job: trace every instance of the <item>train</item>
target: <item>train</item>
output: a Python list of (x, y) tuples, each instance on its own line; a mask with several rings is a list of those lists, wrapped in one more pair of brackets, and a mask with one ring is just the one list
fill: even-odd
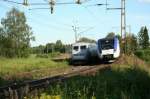
[(82, 63), (80, 62), (85, 63), (86, 63), (90, 61), (92, 57), (93, 58), (97, 56), (97, 47), (96, 43), (91, 43), (83, 42), (79, 42), (77, 43), (72, 44), (72, 49), (71, 58), (71, 62), (72, 64), (77, 63)]
[(116, 37), (112, 37), (114, 38), (109, 38), (99, 39), (97, 42), (97, 50), (99, 58), (105, 60), (112, 60), (118, 58), (120, 55), (120, 48), (119, 39)]
[(71, 62), (72, 64), (73, 62), (73, 64), (78, 62), (87, 63), (93, 61), (93, 60), (108, 61), (117, 59), (120, 55), (120, 47), (119, 40), (116, 36), (112, 38), (106, 38), (98, 39), (96, 43), (89, 43), (83, 42), (79, 42), (72, 44)]

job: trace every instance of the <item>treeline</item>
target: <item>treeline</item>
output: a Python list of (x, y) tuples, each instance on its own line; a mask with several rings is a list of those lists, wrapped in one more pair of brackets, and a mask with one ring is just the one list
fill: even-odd
[[(45, 45), (41, 45), (36, 47), (31, 48), (30, 43), (30, 41), (34, 40), (34, 39), (31, 27), (27, 24), (26, 18), (24, 13), (14, 8), (12, 8), (8, 13), (7, 11), (6, 17), (1, 19), (0, 34), (0, 56), (7, 57), (28, 57), (31, 53), (36, 54), (41, 54), (57, 52), (63, 53), (68, 52), (70, 52), (71, 48), (71, 45), (66, 45), (61, 42), (61, 40), (57, 40), (56, 43), (49, 43)], [(146, 26), (142, 26), (140, 30), (138, 34), (139, 35), (136, 35), (132, 33), (127, 33), (126, 40), (127, 42), (125, 46), (127, 54), (128, 53), (135, 53), (136, 51), (143, 50), (149, 50), (150, 48), (149, 35), (148, 30)], [(84, 41), (85, 42), (94, 42), (96, 41), (86, 38), (80, 38), (78, 42)], [(114, 35), (113, 33), (109, 33), (106, 37), (110, 37)], [(149, 55), (150, 57), (150, 53), (145, 52)], [(122, 43), (121, 47), (124, 48)], [(121, 38), (120, 36), (117, 37)], [(139, 52), (138, 55), (140, 55)], [(120, 40), (121, 42), (121, 39)]]
[(149, 32), (146, 26), (142, 27), (141, 28), (141, 29), (138, 34), (137, 44), (137, 46), (138, 44), (137, 49), (134, 53), (135, 55), (149, 63), (150, 63), (150, 45), (149, 36)]
[(30, 52), (30, 41), (35, 39), (34, 38), (32, 35), (33, 34), (31, 30), (31, 27), (27, 24), (26, 19), (26, 18), (23, 12), (21, 12), (18, 10), (14, 8), (12, 8), (11, 11), (9, 11), (6, 15), (6, 17), (1, 19), (0, 36), (0, 56), (7, 57), (25, 57), (29, 56)]
[[(119, 38), (120, 39), (121, 51), (126, 53), (127, 54), (134, 54), (140, 58), (148, 62), (150, 61), (150, 47), (149, 34), (148, 30), (146, 26), (143, 26), (137, 34), (138, 35), (136, 35), (132, 33), (127, 33), (126, 38), (127, 39), (122, 40), (120, 36), (118, 35), (117, 35)], [(116, 34), (112, 32), (110, 33), (106, 36), (108, 38), (116, 36), (114, 35)], [(123, 40), (124, 42), (124, 43), (122, 42)]]
[[(120, 36), (121, 35), (117, 35), (120, 41), (121, 47), (123, 52), (124, 49), (126, 52), (126, 53), (130, 53), (129, 54), (134, 52), (138, 50), (146, 50), (150, 48), (150, 43), (149, 39), (148, 30), (146, 26), (143, 26), (143, 28), (142, 26), (140, 30), (137, 34), (136, 36), (134, 33), (126, 33), (126, 35), (125, 39), (122, 40)], [(111, 32), (112, 33), (107, 33), (109, 34), (105, 37), (110, 38), (115, 36), (115, 33)]]
[(67, 44), (63, 44), (61, 40), (57, 40), (56, 43), (48, 43), (45, 45), (41, 45), (34, 47), (32, 47), (32, 53), (35, 54), (45, 54), (58, 52), (61, 53), (69, 53), (71, 50), (71, 45)]
[[(127, 34), (126, 39), (126, 50), (128, 54), (129, 52), (129, 54), (138, 50), (145, 50), (150, 49), (150, 44), (149, 37), (148, 33), (149, 35), (148, 30), (146, 26), (143, 26), (143, 28), (142, 26), (138, 34), (137, 32), (137, 35), (133, 34), (134, 33)], [(150, 53), (149, 54), (150, 56)]]
[[(72, 48), (71, 49), (71, 44), (63, 44), (61, 40), (58, 40), (54, 43), (48, 43), (45, 45), (41, 45), (34, 47), (32, 47), (32, 53), (35, 54), (42, 54), (53, 53), (57, 52), (62, 53), (70, 53)], [(93, 43), (97, 42), (93, 40), (85, 37), (80, 38), (77, 42), (83, 42)]]

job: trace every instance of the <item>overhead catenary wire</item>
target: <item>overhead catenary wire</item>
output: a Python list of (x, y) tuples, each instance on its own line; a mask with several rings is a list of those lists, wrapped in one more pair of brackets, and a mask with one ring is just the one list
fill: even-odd
[[(40, 25), (43, 24), (45, 28), (47, 27), (47, 28), (50, 28), (54, 30), (61, 32), (61, 30), (72, 30), (68, 28), (68, 29), (67, 28), (63, 28), (59, 26), (56, 26), (52, 24), (49, 24), (49, 23), (45, 23), (44, 20), (43, 21), (42, 20), (41, 21), (38, 18), (34, 17), (33, 19), (32, 17), (27, 17), (28, 20), (27, 20), (29, 22), (31, 20), (33, 23), (36, 23), (36, 25)], [(10, 6), (2, 5), (3, 7), (11, 9), (11, 7)], [(41, 16), (41, 15), (38, 15), (38, 16)], [(64, 26), (64, 25), (61, 25), (61, 26)], [(60, 24), (59, 24), (60, 25)], [(40, 26), (39, 27), (40, 27)]]
[(79, 32), (79, 29), (82, 27), (78, 26), (76, 25), (78, 24), (74, 24), (73, 26), (72, 24), (72, 28), (75, 34), (75, 42), (77, 42), (79, 38), (80, 35), (81, 37), (81, 34), (90, 30), (94, 28), (95, 27), (90, 27), (84, 30)]
[(20, 4), (18, 5), (22, 4), (20, 5), (24, 4), (22, 3), (10, 0), (0, 0), (1, 1), (7, 2), (9, 3)]
[[(100, 21), (100, 17), (99, 19), (98, 16), (96, 16), (94, 12), (89, 9), (88, 6), (82, 5), (82, 6), (87, 12), (93, 21), (97, 22), (97, 24), (102, 23), (103, 23), (101, 19)], [(94, 33), (95, 34), (100, 34), (100, 32), (98, 33)], [(95, 28), (97, 25), (94, 26), (94, 27)], [(93, 32), (92, 34), (93, 36)]]
[[(33, 5), (50, 5), (52, 3), (49, 1), (46, 2), (48, 3), (35, 3), (23, 2), (19, 2), (11, 0), (0, 0), (0, 1), (4, 1), (5, 2), (17, 4), (21, 5), (25, 5), (24, 4), (32, 6)], [(73, 2), (57, 2), (59, 3), (54, 2), (54, 5), (61, 5), (74, 4), (81, 4), (78, 2), (79, 3)], [(92, 1), (90, 0), (86, 0), (83, 2), (81, 3), (86, 3), (88, 1)], [(26, 1), (27, 0), (25, 0), (25, 1)], [(46, 0), (44, 0), (44, 1), (45, 1)]]
[[(57, 26), (47, 23), (44, 22), (46, 20), (43, 20), (43, 21), (39, 21), (39, 19), (35, 17), (35, 18), (28, 17), (28, 20), (31, 20), (39, 25), (39, 24), (43, 24), (44, 25), (44, 27), (47, 27), (53, 29), (53, 30), (61, 31), (62, 29), (64, 30), (65, 29), (66, 30), (67, 29), (67, 30), (71, 30), (71, 28), (66, 28), (66, 29), (65, 28), (62, 28), (62, 26), (66, 26), (66, 27), (69, 27), (73, 25), (69, 25), (68, 24), (66, 25), (66, 23), (63, 23), (63, 25), (61, 25), (61, 27), (59, 26), (58, 25), (60, 25), (60, 22), (56, 22), (59, 23), (59, 24), (57, 24)], [(41, 14), (40, 15), (38, 14), (38, 16), (41, 16)], [(35, 12), (34, 12), (34, 15), (35, 15)], [(43, 17), (43, 14), (42, 14), (42, 17)], [(58, 21), (57, 19), (56, 21)], [(45, 18), (44, 18), (45, 19)], [(61, 30), (60, 30), (61, 29)]]
[[(54, 19), (51, 19), (54, 21), (52, 22), (51, 20), (51, 23), (52, 24), (48, 23), (49, 24), (53, 26), (54, 26), (55, 23), (57, 26), (57, 27), (62, 28), (63, 26), (63, 29), (73, 30), (69, 27), (73, 26), (67, 23), (60, 22), (60, 20), (56, 19), (58, 20)], [(45, 23), (45, 19), (49, 16), (45, 16), (44, 14), (40, 14), (40, 13), (33, 11), (35, 12), (31, 12), (32, 14), (38, 16), (42, 16), (42, 18), (40, 20), (42, 20), (41, 23)], [(36, 17), (33, 18), (38, 20), (40, 19)]]

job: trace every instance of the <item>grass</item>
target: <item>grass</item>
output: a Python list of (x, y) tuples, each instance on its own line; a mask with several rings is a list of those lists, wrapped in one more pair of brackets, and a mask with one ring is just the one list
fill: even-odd
[(38, 58), (33, 56), (29, 58), (15, 58), (11, 59), (3, 58), (1, 56), (0, 61), (0, 85), (4, 84), (5, 82), (6, 84), (5, 80), (7, 81), (20, 80), (29, 79), (33, 79), (42, 77), (47, 76), (51, 74), (51, 72), (52, 72), (56, 73), (54, 72), (55, 68), (56, 70), (60, 68), (63, 69), (63, 68), (67, 68), (68, 66), (67, 62), (63, 61), (65, 62), (55, 62), (53, 61), (49, 58)]
[(135, 55), (139, 57), (141, 59), (145, 61), (149, 64), (150, 64), (150, 49), (147, 49), (143, 50), (139, 50), (135, 52)]
[(26, 59), (0, 59), (0, 72), (1, 74), (12, 73), (27, 72), (34, 70), (43, 69), (55, 67), (63, 67), (68, 65), (64, 63), (66, 62), (62, 63), (58, 63), (54, 62), (49, 59), (45, 58), (28, 58)]
[(58, 95), (62, 97), (59, 99), (150, 99), (150, 85), (149, 87), (150, 82), (150, 78), (149, 73), (138, 68), (125, 68), (123, 69), (113, 69), (102, 71), (95, 75), (96, 76), (89, 75), (91, 76), (79, 76), (73, 77), (69, 79), (63, 83), (57, 84), (52, 85), (54, 86), (49, 86), (49, 88), (44, 92), (45, 94), (45, 96), (49, 96)]
[(103, 71), (99, 71), (96, 75), (78, 76), (77, 76), (70, 78), (62, 83), (58, 83), (52, 84), (44, 91), (43, 92), (40, 97), (41, 97), (44, 99), (51, 99), (45, 97), (52, 96), (59, 96), (59, 99), (150, 99), (150, 85), (149, 87), (150, 81), (150, 70), (148, 66), (141, 60), (134, 56), (123, 56), (119, 61), (117, 64), (115, 64), (109, 69)]
[[(135, 56), (128, 56), (124, 55), (114, 64), (110, 67), (112, 68), (101, 71), (94, 75), (81, 76), (77, 76), (69, 78), (65, 81), (61, 83), (62, 82), (57, 82), (52, 84), (46, 89), (42, 92), (40, 96), (26, 96), (25, 99), (76, 99), (150, 99), (150, 85), (149, 87), (150, 81), (150, 67), (146, 63)], [(30, 59), (1, 59), (0, 63), (2, 64), (2, 62), (7, 63), (7, 64), (3, 64), (7, 67), (7, 65), (8, 65), (9, 69), (16, 71), (14, 72), (21, 71), (30, 71), (40, 69), (54, 68), (58, 67), (58, 68), (67, 66), (65, 62), (60, 63), (56, 63), (52, 61), (48, 58), (34, 58), (36, 59), (35, 61), (33, 57)], [(13, 64), (13, 67), (15, 62), (17, 67), (18, 65), (16, 64), (22, 64), (20, 68), (19, 71), (16, 66), (16, 68), (12, 68), (10, 64)], [(27, 65), (22, 65), (27, 63), (29, 67), (23, 68)], [(34, 67), (36, 63), (37, 63), (39, 67)], [(7, 72), (5, 74), (10, 70), (5, 69)], [(42, 67), (43, 65), (44, 64), (45, 67)], [(46, 72), (41, 72), (42, 74)], [(45, 64), (48, 61), (50, 62)], [(38, 74), (40, 73), (34, 72)], [(4, 80), (2, 79), (0, 78), (0, 80)], [(64, 64), (63, 66), (61, 65)]]

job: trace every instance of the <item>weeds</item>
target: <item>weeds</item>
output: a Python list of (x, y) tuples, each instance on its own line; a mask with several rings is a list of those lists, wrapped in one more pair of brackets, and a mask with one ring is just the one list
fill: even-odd
[(101, 71), (94, 76), (93, 75), (87, 76), (78, 76), (70, 78), (66, 81), (62, 83), (56, 83), (50, 86), (49, 87), (45, 92), (48, 95), (60, 95), (61, 97), (61, 99), (150, 99), (150, 85), (149, 87), (150, 81), (150, 77), (148, 73), (144, 70), (142, 70), (138, 68), (123, 68), (121, 69), (112, 69)]
[[(16, 58), (10, 59), (4, 58), (0, 58), (0, 86), (8, 83), (5, 82), (17, 81), (21, 81), (29, 79), (33, 79), (43, 77), (49, 75), (49, 76), (53, 73), (55, 73), (55, 69), (62, 68), (60, 69), (67, 68), (68, 66), (67, 62), (55, 62), (53, 61), (49, 58), (41, 58), (31, 57), (29, 58)], [(52, 70), (54, 71), (51, 71)], [(40, 72), (41, 71), (43, 72)]]

